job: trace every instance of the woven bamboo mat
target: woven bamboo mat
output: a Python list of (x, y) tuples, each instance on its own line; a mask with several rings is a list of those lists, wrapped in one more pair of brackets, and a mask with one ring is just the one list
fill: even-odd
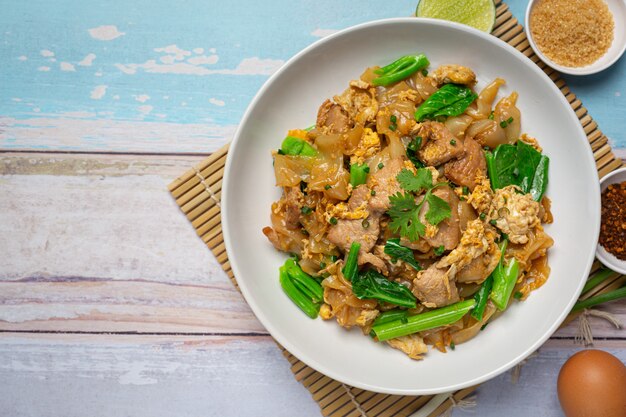
[[(238, 288), (225, 248), (221, 226), (220, 203), (223, 172), (228, 148), (228, 144), (171, 183), (168, 189), (201, 238), (211, 250), (233, 283)], [(281, 346), (281, 350), (291, 365), (291, 369), (295, 376), (310, 392), (319, 405), (324, 416), (341, 417), (360, 417), (408, 416), (421, 409), (431, 400), (434, 396), (403, 396), (380, 394), (351, 387), (334, 380), (312, 369), (292, 355)], [(545, 65), (532, 51), (522, 27), (509, 11), (507, 5), (500, 0), (496, 0), (497, 7), (495, 28), (492, 34), (513, 46), (538, 65), (555, 83), (563, 93), (578, 117), (587, 136), (596, 161), (599, 177), (603, 176), (622, 165), (622, 161), (615, 158), (607, 140), (582, 104), (560, 78), (558, 73)], [(440, 405), (429, 413), (429, 417), (439, 416), (455, 404), (472, 393), (477, 387), (470, 387), (453, 393)], [(582, 299), (618, 288), (626, 282), (626, 277), (616, 273), (597, 287), (582, 295)], [(596, 261), (592, 269), (592, 274), (601, 266)], [(572, 314), (567, 323), (576, 317)]]

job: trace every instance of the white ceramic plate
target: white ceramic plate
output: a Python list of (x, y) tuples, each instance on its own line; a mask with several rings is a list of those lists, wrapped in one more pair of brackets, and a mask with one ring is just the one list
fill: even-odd
[[(558, 328), (579, 295), (592, 262), (598, 235), (600, 212), (598, 179), (594, 161), (584, 133), (575, 115), (558, 89), (530, 60), (497, 38), (462, 25), (431, 19), (399, 18), (372, 22), (350, 28), (316, 42), (295, 56), (268, 80), (251, 103), (240, 124), (228, 153), (223, 190), (222, 221), (227, 252), (234, 272), (245, 298), (259, 319), (277, 341), (302, 361), (324, 374), (355, 387), (380, 392), (411, 395), (440, 393), (480, 383), (509, 369), (539, 347)], [(309, 320), (282, 292), (278, 280), (278, 269), (287, 256), (275, 250), (260, 230), (270, 224), (270, 205), (281, 196), (275, 184), (270, 151), (278, 148), (288, 129), (308, 126), (314, 123), (319, 105), (326, 99), (340, 92), (368, 66), (386, 64), (403, 55), (423, 51), (431, 60), (431, 69), (443, 63), (463, 64), (475, 70), (479, 79), (478, 90), (497, 76), (508, 81), (501, 94), (519, 91), (524, 131), (538, 138), (551, 160), (548, 194), (553, 201), (554, 223), (546, 228), (556, 242), (550, 253), (551, 276), (548, 282), (525, 302), (515, 304), (477, 337), (446, 355), (431, 350), (423, 361), (412, 361), (402, 353), (362, 335), (359, 330), (346, 331), (333, 321)]]

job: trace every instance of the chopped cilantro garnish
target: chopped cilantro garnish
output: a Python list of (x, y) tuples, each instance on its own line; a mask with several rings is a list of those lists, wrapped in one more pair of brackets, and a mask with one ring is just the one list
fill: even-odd
[(441, 245), (434, 249), (434, 253), (436, 256), (440, 256), (444, 253), (445, 249), (445, 246), (443, 245)]
[[(420, 168), (416, 174), (407, 169), (403, 169), (396, 177), (400, 185), (407, 193), (397, 193), (389, 198), (391, 205), (388, 213), (392, 219), (389, 226), (392, 231), (397, 232), (412, 241), (416, 241), (425, 234), (426, 226), (420, 221), (419, 214), (424, 203), (428, 202), (429, 208), (425, 215), (426, 221), (432, 225), (436, 225), (447, 218), (451, 217), (451, 209), (449, 204), (444, 200), (431, 193), (437, 187), (448, 183), (443, 183), (433, 184), (432, 178), (432, 174), (428, 169)], [(415, 203), (415, 196), (412, 192), (419, 193), (423, 191), (427, 191), (420, 203)]]

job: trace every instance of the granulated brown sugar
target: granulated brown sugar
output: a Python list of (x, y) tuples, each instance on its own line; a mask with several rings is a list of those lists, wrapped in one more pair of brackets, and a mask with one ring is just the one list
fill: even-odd
[(559, 65), (570, 67), (580, 67), (591, 64), (605, 54), (613, 41), (614, 23), (613, 17), (606, 3), (601, 0), (539, 0), (534, 6), (530, 15), (530, 29), (534, 41), (542, 53)]
[(611, 184), (601, 195), (602, 208), (601, 215), (601, 228), (599, 242), (606, 250), (614, 255), (619, 259), (626, 260), (626, 181), (619, 184)]

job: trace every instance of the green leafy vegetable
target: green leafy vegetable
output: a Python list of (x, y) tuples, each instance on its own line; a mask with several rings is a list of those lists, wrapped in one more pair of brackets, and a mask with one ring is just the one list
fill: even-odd
[(422, 269), (418, 262), (415, 259), (413, 251), (411, 249), (400, 244), (400, 239), (395, 238), (387, 240), (384, 249), (384, 253), (388, 254), (394, 261), (399, 259), (411, 265), (414, 269), (418, 271)]
[(434, 251), (435, 256), (441, 256), (445, 251), (445, 246), (443, 245), (439, 245), (441, 246), (435, 247), (433, 253)]
[(342, 270), (343, 275), (348, 281), (352, 281), (356, 275), (358, 271), (358, 255), (360, 250), (361, 244), (358, 242), (352, 242), (346, 261)]
[(374, 71), (379, 77), (372, 80), (372, 84), (376, 86), (387, 86), (407, 78), (416, 72), (428, 66), (429, 62), (426, 56), (422, 54), (418, 55), (410, 55), (404, 56), (385, 66)]
[(464, 112), (467, 107), (479, 96), (470, 89), (464, 86), (455, 84), (446, 84), (425, 100), (419, 107), (415, 113), (415, 120), (420, 121), (427, 119), (433, 119), (442, 116), (456, 116)]
[(493, 277), (491, 274), (483, 283), (479, 289), (474, 296), (475, 302), (476, 300), (476, 305), (471, 314), (476, 320), (481, 321), (483, 316), (486, 305), (493, 286)]
[(407, 146), (406, 153), (407, 151), (407, 156), (412, 163), (418, 168), (423, 168), (424, 164), (418, 159), (418, 152), (421, 146), (422, 142), (422, 137), (418, 136), (411, 140)]
[(282, 142), (280, 150), (286, 155), (316, 156), (318, 153), (316, 149), (312, 147), (309, 143), (302, 139), (295, 137), (291, 136), (287, 136)]
[(400, 337), (446, 325), (452, 324), (460, 319), (475, 306), (475, 300), (471, 299), (453, 304), (445, 307), (406, 317), (406, 318), (380, 324), (372, 326), (372, 331), (379, 341), (383, 341)]
[(365, 183), (367, 179), (367, 175), (369, 171), (369, 166), (365, 163), (363, 164), (352, 164), (350, 167), (350, 184), (354, 187)]
[(516, 145), (506, 144), (501, 144), (491, 153), (487, 152), (486, 155), (488, 172), (492, 186), (494, 190), (511, 185), (519, 186), (523, 193), (530, 193), (535, 201), (539, 201), (545, 192), (548, 184), (548, 180), (549, 158), (522, 141), (517, 141)]
[[(432, 225), (436, 225), (447, 218), (451, 217), (451, 210), (449, 204), (444, 200), (431, 193), (437, 187), (448, 183), (442, 183), (432, 184), (432, 174), (427, 168), (419, 168), (416, 174), (404, 168), (396, 177), (399, 183), (409, 193), (397, 193), (389, 197), (391, 205), (388, 213), (392, 219), (389, 225), (390, 229), (413, 241), (419, 240), (419, 238), (425, 234), (425, 226), (419, 218), (420, 210), (424, 203), (428, 202), (429, 206), (428, 210), (425, 215), (427, 221)], [(415, 204), (415, 196), (410, 192), (420, 192), (426, 189), (426, 194), (419, 204)]]
[(409, 289), (403, 285), (393, 281), (388, 280), (385, 276), (371, 269), (361, 273), (357, 274), (352, 281), (352, 290), (356, 297), (360, 299), (374, 299), (379, 301), (386, 302), (403, 307), (412, 308), (416, 308), (416, 299)]
[(309, 295), (313, 302), (318, 303), (323, 300), (323, 290), (320, 284), (312, 277), (304, 272), (298, 264), (295, 259), (291, 258), (285, 262), (284, 267), (288, 275), (299, 288), (304, 288), (303, 292), (308, 295)]

